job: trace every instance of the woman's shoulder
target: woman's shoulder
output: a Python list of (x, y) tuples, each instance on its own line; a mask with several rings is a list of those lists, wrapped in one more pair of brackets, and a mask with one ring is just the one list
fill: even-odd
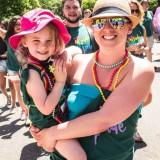
[(133, 67), (132, 65), (134, 71), (135, 70), (139, 72), (137, 73), (141, 72), (145, 72), (146, 74), (149, 73), (154, 73), (154, 67), (152, 63), (146, 59), (139, 58), (134, 56), (131, 56)]
[(88, 61), (93, 57), (93, 53), (89, 53), (91, 54), (76, 54), (73, 59), (73, 62), (84, 62), (84, 60), (87, 61), (88, 59)]

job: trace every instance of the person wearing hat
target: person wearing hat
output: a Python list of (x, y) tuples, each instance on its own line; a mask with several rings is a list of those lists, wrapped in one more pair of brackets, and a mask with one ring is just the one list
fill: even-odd
[[(62, 59), (55, 59), (56, 56), (62, 53), (65, 45), (70, 40), (70, 36), (65, 26), (62, 21), (55, 17), (51, 11), (43, 9), (35, 9), (28, 12), (22, 17), (21, 22), (21, 32), (10, 37), (9, 42), (12, 48), (18, 52), (18, 58), (22, 64), (20, 71), (21, 89), (23, 96), (24, 103), (29, 107), (29, 118), (33, 126), (43, 129), (61, 123), (66, 120), (67, 116), (67, 103), (66, 105), (67, 87), (65, 85), (67, 74), (65, 61)], [(68, 159), (72, 160), (73, 159), (86, 160), (86, 156), (84, 151), (76, 140), (72, 139), (73, 140), (63, 140), (57, 141), (56, 148), (60, 153)], [(52, 57), (53, 63), (51, 60)], [(75, 150), (73, 154), (74, 148)]]
[(91, 30), (81, 22), (82, 8), (81, 9), (82, 1), (83, 0), (62, 0), (62, 8), (63, 16), (65, 19), (65, 21), (66, 27), (68, 31), (71, 36), (71, 37), (70, 41), (66, 44), (66, 47), (73, 46), (73, 45), (81, 48), (83, 54), (86, 54), (94, 52), (98, 50), (98, 46), (96, 42), (95, 41), (94, 37)]
[[(62, 139), (79, 138), (79, 141), (87, 155), (87, 160), (132, 160), (134, 156), (134, 139), (133, 137), (140, 112), (141, 105), (143, 104), (143, 100), (147, 97), (154, 77), (154, 68), (150, 62), (130, 55), (126, 49), (126, 45), (127, 35), (131, 33), (133, 28), (140, 22), (139, 18), (131, 14), (131, 12), (128, 0), (97, 0), (93, 9), (93, 17), (84, 19), (83, 23), (92, 29), (96, 40), (99, 46), (99, 50), (94, 53), (85, 55), (83, 54), (76, 54), (73, 59), (73, 64), (68, 74), (70, 81), (70, 89), (67, 102), (68, 104), (69, 111), (72, 115), (71, 120), (62, 124), (57, 125), (41, 131), (37, 128), (33, 127), (30, 129), (31, 133), (37, 141), (38, 145), (41, 146), (49, 151), (53, 151), (56, 141)], [(65, 160), (62, 156), (56, 152), (52, 159), (53, 160)]]

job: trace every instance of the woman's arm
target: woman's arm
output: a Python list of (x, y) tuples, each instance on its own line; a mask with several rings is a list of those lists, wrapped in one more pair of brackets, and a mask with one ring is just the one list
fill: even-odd
[[(110, 127), (115, 125), (123, 121), (129, 117), (137, 108), (147, 95), (150, 89), (150, 87), (154, 77), (154, 70), (152, 64), (149, 62), (143, 61), (144, 65), (135, 65), (134, 68), (129, 70), (126, 75), (118, 86), (111, 94), (104, 104), (102, 108), (98, 111), (81, 116), (71, 121), (52, 127), (48, 129), (44, 129), (36, 134), (36, 138), (38, 141), (38, 146), (42, 146), (46, 149), (50, 150), (50, 151), (54, 149), (54, 145), (56, 140), (63, 139), (68, 139), (73, 138), (84, 137), (96, 134), (105, 131)], [(140, 71), (139, 67), (143, 66)], [(142, 63), (142, 60), (139, 61)]]

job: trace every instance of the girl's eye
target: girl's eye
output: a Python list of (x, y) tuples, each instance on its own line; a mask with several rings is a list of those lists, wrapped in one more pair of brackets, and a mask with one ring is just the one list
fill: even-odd
[(39, 42), (39, 40), (33, 40), (33, 42)]

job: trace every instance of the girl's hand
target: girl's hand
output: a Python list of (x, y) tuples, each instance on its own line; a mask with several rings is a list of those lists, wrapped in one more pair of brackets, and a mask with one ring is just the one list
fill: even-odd
[(38, 137), (37, 141), (37, 145), (43, 147), (43, 149), (44, 149), (49, 152), (53, 152), (56, 144), (56, 140), (54, 140), (54, 137), (52, 133), (52, 127), (49, 128), (45, 129), (44, 129), (37, 133), (36, 132), (36, 137)]
[(66, 81), (67, 75), (66, 66), (66, 62), (64, 60), (60, 59), (55, 59), (53, 63), (53, 66), (55, 69), (53, 73), (55, 77), (55, 80), (58, 82), (65, 83)]
[(39, 139), (37, 135), (37, 133), (41, 130), (39, 128), (32, 126), (31, 126), (29, 130), (33, 138), (37, 141)]

